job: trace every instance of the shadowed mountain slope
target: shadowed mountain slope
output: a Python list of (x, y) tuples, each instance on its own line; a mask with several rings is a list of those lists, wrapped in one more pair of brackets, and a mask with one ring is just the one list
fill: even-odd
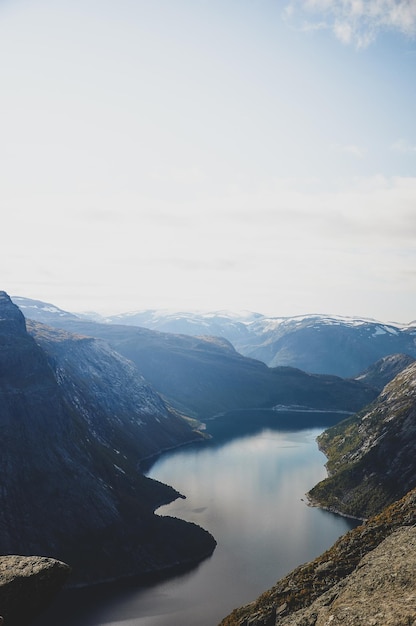
[[(91, 339), (71, 338), (65, 333), (36, 330), (38, 341), (48, 349), (48, 353), (27, 333), (24, 316), (4, 292), (0, 292), (0, 424), (2, 435), (2, 453), (0, 457), (0, 553), (28, 555), (36, 554), (55, 558), (68, 563), (73, 569), (73, 582), (87, 583), (133, 575), (145, 575), (173, 568), (182, 563), (193, 564), (212, 552), (216, 543), (209, 534), (193, 524), (154, 515), (154, 510), (162, 503), (170, 501), (179, 495), (171, 488), (145, 477), (137, 470), (140, 459), (159, 448), (188, 441), (197, 436), (185, 422), (171, 412), (134, 370), (133, 366)], [(117, 405), (127, 387), (132, 389), (131, 412), (126, 402), (117, 413)], [(100, 359), (99, 365), (93, 361), (97, 355)]]
[(263, 362), (243, 357), (225, 339), (209, 337), (197, 337), (152, 331), (142, 328), (60, 318), (54, 321), (54, 326), (67, 329), (73, 333), (102, 339), (121, 355), (134, 363), (142, 375), (169, 404), (177, 410), (201, 420), (229, 410), (252, 408), (268, 408), (281, 404), (301, 404), (318, 409), (356, 411), (374, 399), (377, 393), (374, 389), (357, 381), (345, 381), (335, 376), (311, 375), (292, 368), (268, 368)]
[[(103, 318), (94, 314), (76, 314), (84, 319), (92, 319), (118, 325), (138, 326), (158, 331), (195, 336), (205, 335), (225, 337), (242, 355), (262, 361), (270, 367), (289, 366), (313, 373), (333, 374), (344, 378), (354, 377), (380, 359), (389, 355), (401, 353), (416, 357), (416, 326), (414, 322), (407, 326), (391, 323), (386, 324), (376, 320), (316, 314), (291, 317), (267, 317), (258, 313), (243, 312), (235, 313), (225, 311), (207, 312), (176, 312), (160, 310), (146, 310), (119, 314)], [(74, 315), (61, 310), (53, 305), (15, 296), (15, 301), (22, 309), (26, 317), (50, 324), (69, 319)]]

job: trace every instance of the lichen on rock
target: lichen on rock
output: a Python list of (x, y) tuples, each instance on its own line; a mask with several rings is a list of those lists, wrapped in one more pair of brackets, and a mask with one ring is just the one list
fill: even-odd
[(7, 556), (0, 556), (0, 614), (3, 618), (5, 626), (26, 626), (49, 605), (64, 584), (70, 572), (70, 567), (61, 561), (45, 557), (11, 555)]

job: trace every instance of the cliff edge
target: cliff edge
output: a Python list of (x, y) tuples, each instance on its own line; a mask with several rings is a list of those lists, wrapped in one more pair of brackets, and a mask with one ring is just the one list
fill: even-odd
[(63, 586), (70, 572), (70, 568), (64, 563), (54, 559), (42, 557), (28, 557), (12, 555), (8, 556), (0, 556), (0, 614), (3, 618), (5, 626), (25, 626), (31, 623), (36, 616), (46, 608)]
[(221, 626), (348, 626), (352, 625), (393, 626), (414, 626), (416, 622), (416, 603), (414, 574), (416, 566), (416, 488), (403, 498), (394, 503), (362, 525), (346, 533), (328, 550), (311, 562), (301, 565), (279, 581), (255, 601), (234, 611), (222, 620)]

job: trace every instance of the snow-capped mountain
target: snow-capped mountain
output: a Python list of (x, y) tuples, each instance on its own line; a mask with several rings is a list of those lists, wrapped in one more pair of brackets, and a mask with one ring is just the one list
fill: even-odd
[(20, 307), (26, 317), (58, 326), (68, 321), (80, 319), (119, 325), (141, 327), (162, 332), (195, 336), (204, 335), (222, 337), (232, 343), (236, 350), (245, 356), (260, 360), (270, 367), (291, 366), (313, 373), (333, 374), (343, 377), (354, 377), (383, 357), (393, 354), (407, 354), (416, 358), (416, 321), (406, 325), (382, 322), (372, 319), (334, 315), (313, 314), (288, 317), (270, 317), (254, 312), (231, 312), (225, 311), (203, 312), (169, 311), (156, 309), (129, 312), (102, 318), (95, 314), (77, 314), (65, 312), (53, 305), (20, 297), (12, 297), (13, 301)]
[(290, 317), (268, 317), (258, 313), (244, 312), (240, 313), (224, 312), (175, 312), (159, 310), (148, 310), (127, 313), (106, 318), (105, 322), (141, 326), (154, 330), (192, 335), (212, 335), (225, 337), (243, 355), (263, 361), (270, 367), (291, 366), (313, 373), (327, 373), (347, 377), (354, 376), (385, 356), (401, 353), (416, 357), (416, 324), (405, 325), (385, 323), (372, 319), (334, 315), (313, 314)]

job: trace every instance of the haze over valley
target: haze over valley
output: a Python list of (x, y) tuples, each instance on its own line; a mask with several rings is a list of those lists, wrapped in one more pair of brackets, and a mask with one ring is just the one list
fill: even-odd
[(4, 0), (0, 4), (0, 196), (3, 229), (0, 250), (0, 622), (6, 626), (324, 626), (415, 626), (416, 398), (416, 3), (412, 0), (117, 0)]
[[(3, 465), (2, 542), (1, 552), (44, 555), (70, 564), (69, 586), (132, 578), (138, 583), (171, 576), (217, 553), (217, 538), (200, 526), (193, 513), (188, 521), (154, 514), (157, 507), (187, 495), (142, 473), (148, 459), (177, 446), (196, 444), (201, 453), (210, 439), (214, 445), (249, 437), (254, 444), (256, 433), (285, 432), (321, 433), (325, 427), (346, 428), (348, 432), (363, 419), (369, 430), (362, 437), (364, 456), (349, 478), (343, 466), (342, 481), (347, 504), (345, 513), (361, 519), (378, 512), (415, 487), (413, 386), (416, 350), (415, 325), (387, 325), (376, 321), (315, 315), (287, 319), (229, 315), (186, 316), (186, 330), (215, 329), (242, 343), (248, 353), (257, 352), (268, 355), (273, 365), (238, 352), (228, 337), (166, 332), (132, 324), (149, 314), (128, 315), (129, 324), (122, 324), (124, 316), (102, 319), (64, 311), (54, 304), (1, 293), (2, 397), (1, 419), (7, 443), (2, 459)], [(336, 475), (321, 484), (306, 483), (297, 498), (300, 502), (309, 487), (311, 502), (341, 513), (339, 490), (340, 479)], [(368, 485), (366, 451), (373, 448), (380, 477)], [(213, 612), (216, 620), (233, 607), (228, 604), (234, 596), (230, 589)], [(385, 424), (396, 432), (392, 449), (379, 442), (386, 437)], [(333, 443), (321, 444), (329, 458), (328, 469), (332, 472)], [(235, 602), (245, 598), (236, 588)], [(307, 362), (315, 372), (299, 368)], [(338, 376), (337, 371), (349, 371), (349, 377)], [(184, 315), (177, 315), (176, 322), (182, 324)], [(82, 621), (82, 613), (69, 618)], [(19, 513), (23, 505), (25, 514), (21, 521)], [(167, 474), (173, 477), (174, 465)]]

